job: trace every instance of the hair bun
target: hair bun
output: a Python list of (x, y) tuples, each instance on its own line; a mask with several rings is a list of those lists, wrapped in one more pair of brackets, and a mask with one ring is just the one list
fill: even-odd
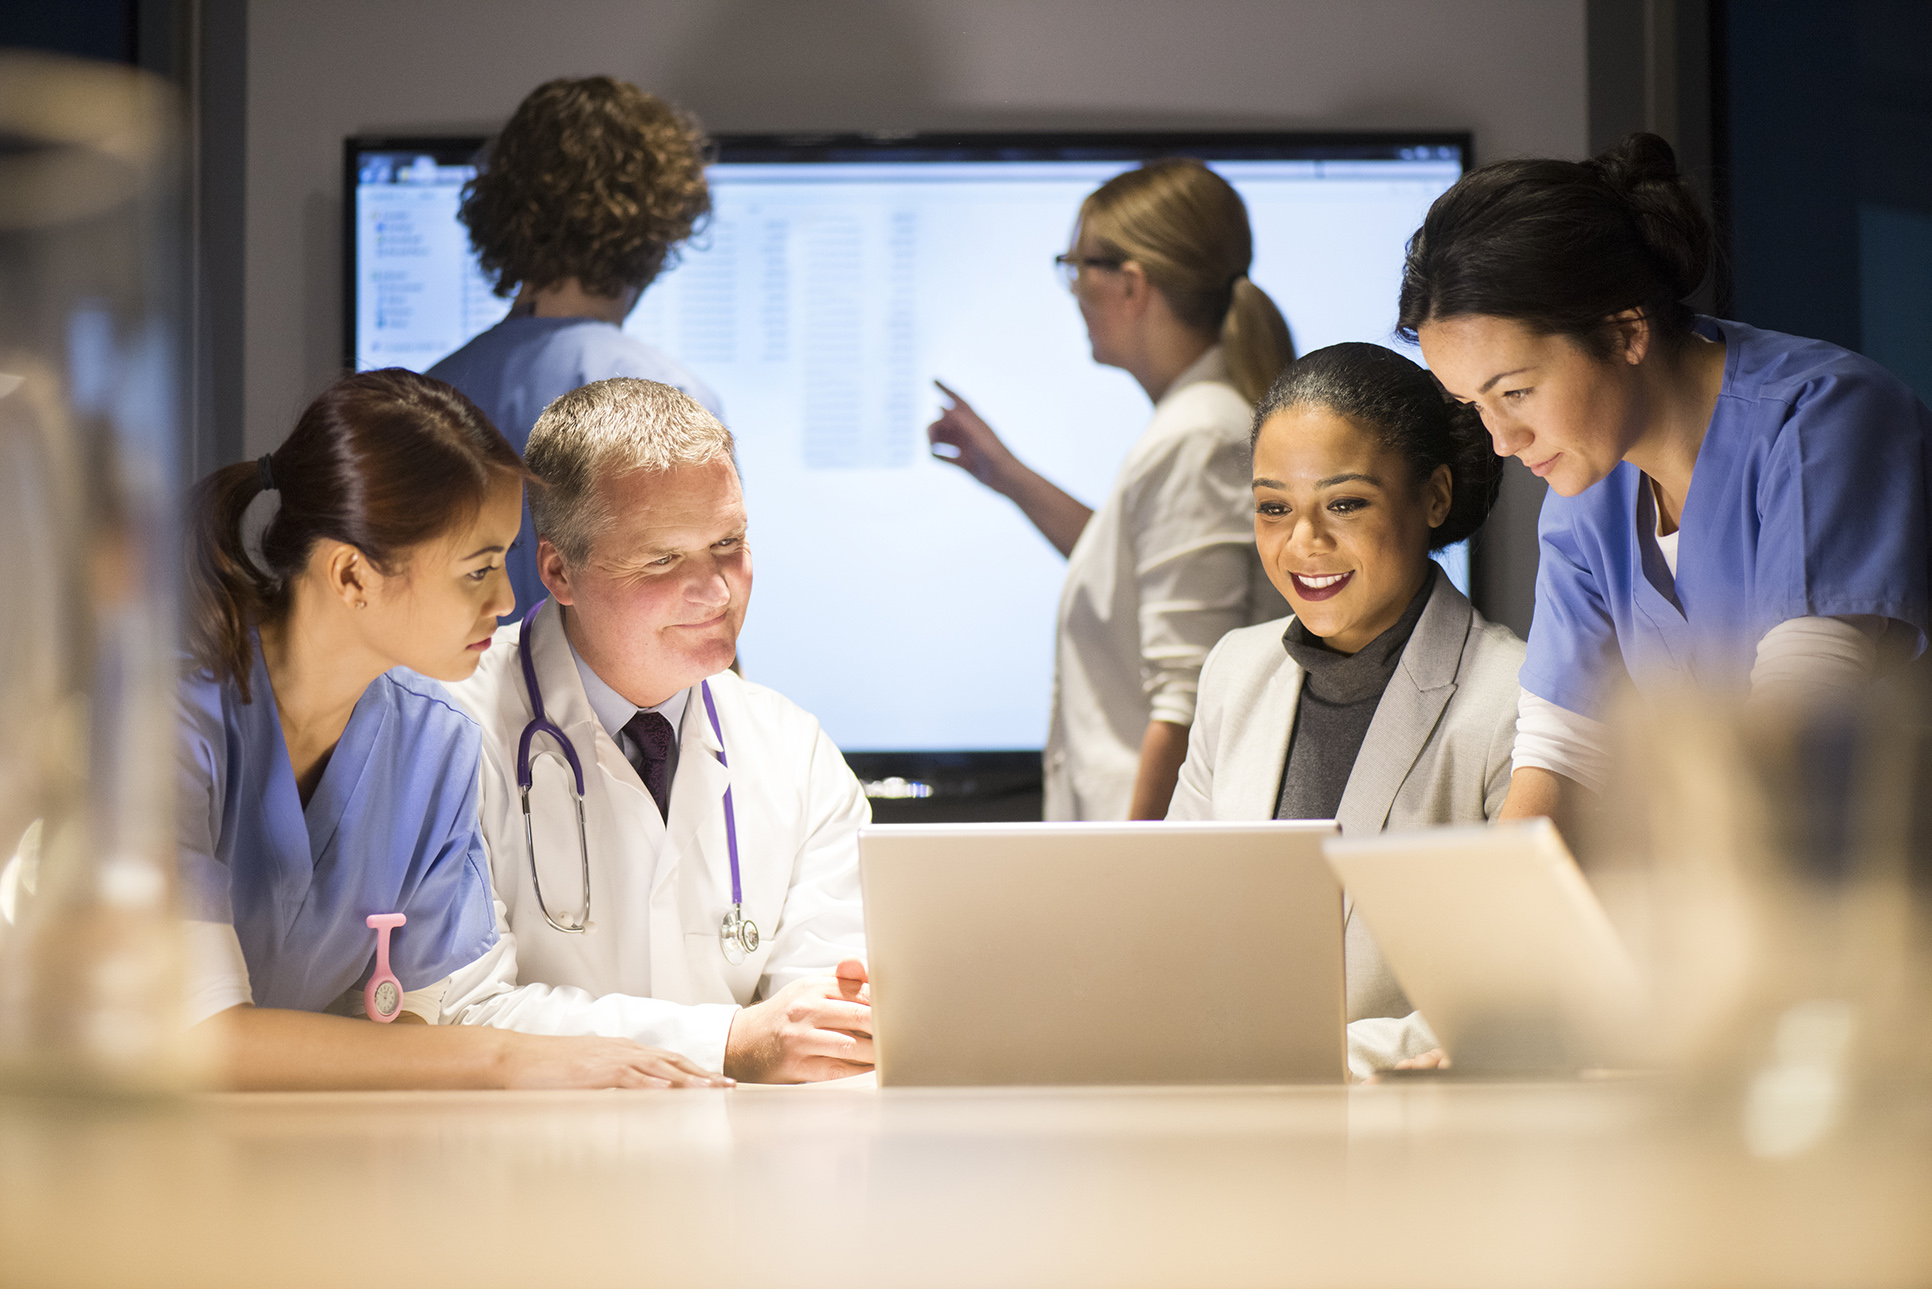
[(1619, 197), (1633, 219), (1644, 245), (1665, 275), (1674, 295), (1680, 300), (1695, 292), (1711, 266), (1711, 229), (1678, 165), (1674, 151), (1667, 141), (1653, 133), (1637, 132), (1626, 136), (1614, 146), (1583, 164)]
[(1595, 172), (1607, 185), (1623, 193), (1633, 193), (1644, 184), (1677, 184), (1681, 179), (1674, 151), (1669, 143), (1658, 135), (1637, 131), (1628, 135), (1610, 148), (1584, 164)]

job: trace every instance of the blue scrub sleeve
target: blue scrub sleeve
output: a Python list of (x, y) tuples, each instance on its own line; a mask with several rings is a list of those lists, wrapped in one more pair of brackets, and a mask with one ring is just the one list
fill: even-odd
[(478, 960), (496, 941), (494, 908), (478, 814), (478, 743), (473, 730), (448, 765), (449, 783), (461, 782), (460, 794), (454, 792), (446, 810), (440, 802), (432, 817), (449, 820), (442, 841), (400, 907), (409, 921), (392, 934), (390, 966), (406, 991), (425, 987)]
[(1584, 555), (1570, 517), (1576, 512), (1553, 493), (1547, 495), (1539, 518), (1539, 558), (1535, 606), (1525, 661), (1518, 676), (1523, 688), (1549, 702), (1579, 715), (1598, 718), (1607, 687), (1626, 675), (1626, 670), (1615, 627), (1599, 584)]
[(1807, 385), (1773, 444), (1757, 487), (1759, 521), (1752, 624), (1756, 638), (1785, 620), (1808, 616), (1878, 615), (1909, 626), (1915, 634), (1914, 655), (1925, 650), (1928, 625), (1928, 532), (1925, 453), (1932, 438), (1932, 416), (1902, 383), (1832, 375)]
[(224, 798), (226, 735), (221, 713), (219, 689), (212, 685), (184, 679), (177, 692), (176, 781), (176, 812), (178, 904), (184, 919), (232, 924), (233, 919), (230, 867), (216, 856)]

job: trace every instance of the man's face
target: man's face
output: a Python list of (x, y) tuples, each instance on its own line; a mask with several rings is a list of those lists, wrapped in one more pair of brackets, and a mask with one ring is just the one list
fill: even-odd
[(565, 611), (565, 629), (576, 651), (602, 680), (639, 708), (653, 706), (726, 667), (734, 660), (752, 583), (752, 563), (746, 537), (747, 517), (737, 473), (728, 460), (656, 473), (638, 470), (599, 480), (600, 500), (613, 519), (581, 564), (570, 566), (547, 539), (539, 540), (538, 561), (543, 582)]

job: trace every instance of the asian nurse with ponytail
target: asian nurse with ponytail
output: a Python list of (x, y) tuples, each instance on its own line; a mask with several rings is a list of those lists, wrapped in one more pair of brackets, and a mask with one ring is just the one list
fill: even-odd
[[(212, 473), (192, 492), (188, 610), (190, 657), (180, 689), (177, 744), (179, 853), (193, 955), (189, 1019), (219, 1042), (222, 1084), (243, 1089), (661, 1086), (724, 1083), (678, 1056), (620, 1039), (544, 1037), (438, 1023), (440, 984), (494, 944), (494, 917), (476, 817), (480, 733), (435, 682), (469, 677), (512, 599), (503, 558), (518, 529), (525, 469), (514, 451), (470, 401), (439, 381), (392, 369), (348, 376), (321, 394), (275, 453)], [(362, 988), (376, 967), (375, 914), (403, 914), (388, 960), (405, 993), (396, 1025), (360, 1020)], [(265, 491), (275, 502), (255, 559), (243, 543), (243, 512)]]

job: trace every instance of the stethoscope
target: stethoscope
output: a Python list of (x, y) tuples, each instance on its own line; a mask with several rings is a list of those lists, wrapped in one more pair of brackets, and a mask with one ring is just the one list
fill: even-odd
[[(552, 928), (564, 933), (579, 934), (590, 930), (591, 893), (585, 809), (585, 780), (582, 765), (568, 736), (546, 717), (530, 646), (533, 622), (544, 601), (539, 601), (522, 618), (518, 646), (519, 661), (533, 716), (520, 735), (517, 760), (517, 776), (533, 890), (542, 915)], [(547, 907), (538, 877), (530, 803), (533, 782), (531, 746), (538, 733), (548, 736), (557, 744), (574, 777), (577, 826), (580, 853), (583, 915), (575, 924), (560, 920)], [(736, 965), (758, 950), (761, 940), (757, 924), (743, 915), (740, 869), (732, 791), (728, 783), (723, 796), (724, 816), (731, 885), (732, 906), (722, 920), (719, 932), (720, 949), (727, 961)], [(719, 745), (719, 763), (728, 770), (721, 728), (708, 680), (700, 685), (705, 712)]]

